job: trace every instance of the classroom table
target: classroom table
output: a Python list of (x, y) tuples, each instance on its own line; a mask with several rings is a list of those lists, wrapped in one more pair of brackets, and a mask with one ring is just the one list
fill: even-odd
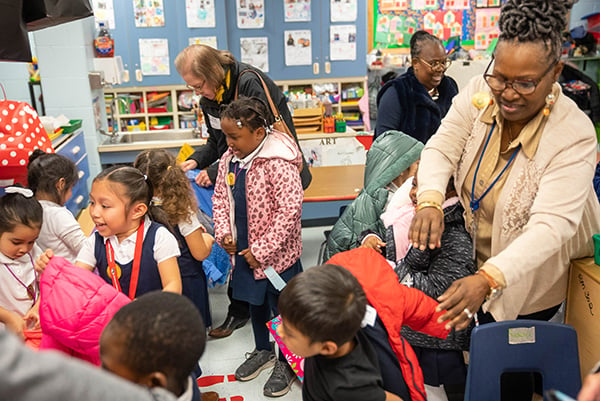
[(312, 181), (309, 187), (304, 191), (304, 201), (302, 215), (302, 227), (308, 227), (330, 225), (334, 224), (340, 214), (340, 209), (351, 203), (356, 197), (363, 187), (364, 165), (345, 165), (343, 166), (327, 166), (309, 167), (312, 174)]

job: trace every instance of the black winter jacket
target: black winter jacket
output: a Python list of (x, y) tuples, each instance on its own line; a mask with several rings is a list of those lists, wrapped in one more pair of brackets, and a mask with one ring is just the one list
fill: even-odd
[[(235, 63), (227, 67), (230, 71), (230, 86), (224, 90), (221, 103), (202, 97), (200, 103), (209, 135), (207, 142), (188, 158), (195, 160), (198, 164), (197, 168), (202, 169), (209, 167), (207, 171), (212, 182), (216, 182), (218, 163), (216, 163), (227, 149), (226, 139), (220, 128), (220, 115), (221, 107), (229, 104), (235, 100), (236, 87), (238, 87), (238, 96), (257, 97), (264, 101), (268, 107), (269, 103), (261, 82), (255, 73), (244, 73), (238, 81), (241, 73), (246, 70), (252, 70), (258, 73), (267, 85), (270, 95), (280, 114), (298, 142), (291, 114), (287, 104), (287, 100), (283, 93), (271, 79), (261, 71), (247, 64), (236, 61)], [(311, 179), (311, 175), (303, 156), (303, 169), (301, 174), (303, 189), (309, 186)]]
[[(441, 247), (433, 250), (429, 249), (422, 251), (416, 248), (410, 248), (404, 259), (397, 264), (395, 270), (401, 283), (408, 274), (413, 287), (422, 291), (429, 296), (434, 299), (443, 294), (450, 285), (456, 280), (475, 273), (476, 269), (472, 256), (472, 242), (470, 236), (466, 230), (463, 217), (464, 209), (459, 202), (444, 209), (444, 222), (445, 226), (441, 241)], [(468, 350), (469, 344), (471, 327), (458, 332), (452, 331), (445, 340), (418, 333), (403, 325), (401, 333), (411, 345), (433, 349), (456, 350)]]
[(406, 73), (388, 82), (382, 87), (377, 96), (377, 120), (374, 138), (389, 130), (397, 130), (405, 133), (424, 143), (437, 131), (442, 119), (448, 111), (451, 105), (453, 97), (458, 93), (458, 87), (455, 81), (450, 77), (444, 75), (438, 88), (439, 98), (434, 101), (424, 86), (417, 79), (411, 66)]

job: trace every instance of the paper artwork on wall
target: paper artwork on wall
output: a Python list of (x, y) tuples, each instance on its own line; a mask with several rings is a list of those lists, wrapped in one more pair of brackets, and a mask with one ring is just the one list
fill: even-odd
[(414, 18), (410, 17), (387, 14), (379, 14), (377, 20), (376, 26), (375, 41), (378, 47), (380, 45), (385, 47), (397, 45), (409, 44), (411, 37), (417, 29), (417, 22)]
[(284, 22), (311, 21), (311, 0), (284, 0)]
[(499, 7), (500, 5), (500, 0), (476, 0), (476, 7), (480, 8), (485, 7)]
[(438, 1), (436, 0), (412, 0), (412, 10), (434, 10), (439, 8)]
[(116, 25), (115, 24), (114, 7), (113, 0), (93, 0), (92, 4), (95, 20), (97, 24), (104, 21), (106, 26), (110, 29), (115, 29)]
[(206, 45), (212, 47), (216, 49), (218, 49), (217, 42), (217, 37), (215, 36), (207, 36), (203, 37), (192, 37), (188, 39), (189, 45), (200, 44)]
[(357, 0), (330, 0), (330, 18), (331, 22), (345, 22), (356, 21), (357, 17)]
[(284, 30), (285, 56), (285, 64), (288, 66), (307, 65), (311, 65), (312, 59), (312, 53), (311, 30)]
[(264, 0), (236, 0), (237, 24), (238, 28), (243, 29), (260, 29), (264, 27)]
[(382, 13), (394, 11), (403, 11), (409, 9), (410, 4), (410, 0), (380, 0), (379, 5), (379, 9)]
[(334, 61), (337, 60), (356, 60), (356, 25), (330, 25), (330, 60)]
[(444, 7), (442, 7), (446, 10), (466, 10), (470, 8), (470, 1), (468, 0), (445, 0), (444, 3)]
[(474, 49), (488, 49), (488, 48), (493, 39), (498, 37), (500, 33), (498, 23), (500, 15), (500, 8), (485, 8), (476, 10), (476, 24), (474, 38)]
[(163, 0), (133, 0), (134, 9), (135, 25), (137, 27), (157, 27), (165, 25), (164, 11), (163, 4)]
[(265, 72), (269, 72), (268, 53), (268, 37), (242, 37), (240, 39), (241, 61), (251, 65)]
[(423, 17), (423, 22), (424, 30), (443, 40), (448, 39), (453, 36), (462, 36), (462, 12), (449, 10), (445, 11), (436, 10), (426, 13)]
[(168, 39), (138, 39), (139, 41), (140, 64), (143, 75), (170, 75), (170, 66), (168, 44)]
[(210, 28), (216, 26), (215, 11), (215, 5), (214, 0), (186, 0), (186, 22), (188, 28)]

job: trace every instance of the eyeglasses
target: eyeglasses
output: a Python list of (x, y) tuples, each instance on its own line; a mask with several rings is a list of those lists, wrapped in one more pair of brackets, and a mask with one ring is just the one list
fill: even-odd
[(187, 88), (195, 92), (197, 91), (201, 91), (203, 88), (206, 82), (207, 81), (201, 81), (203, 82), (199, 85), (194, 86), (187, 84), (186, 85)]
[(451, 60), (447, 58), (443, 60), (436, 60), (431, 62), (427, 62), (427, 61), (421, 58), (418, 59), (430, 68), (430, 69), (435, 70), (447, 70), (450, 66), (452, 64), (452, 60)]
[(541, 81), (552, 69), (558, 61), (558, 59), (554, 60), (538, 79), (517, 80), (506, 80), (503, 78), (487, 73), (495, 59), (493, 57), (484, 74), (484, 78), (489, 87), (494, 91), (503, 92), (508, 85), (517, 93), (521, 95), (529, 95), (535, 92), (537, 86)]

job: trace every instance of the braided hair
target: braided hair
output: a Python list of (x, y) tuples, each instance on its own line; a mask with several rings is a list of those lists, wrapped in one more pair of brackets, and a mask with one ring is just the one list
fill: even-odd
[(499, 41), (540, 42), (544, 44), (548, 52), (548, 59), (559, 59), (563, 40), (561, 35), (567, 24), (567, 14), (572, 5), (572, 0), (508, 0), (502, 8), (499, 21), (500, 32)]
[(429, 42), (437, 44), (443, 48), (443, 42), (439, 38), (424, 30), (421, 30), (414, 33), (411, 38), (410, 43), (410, 49), (411, 59), (419, 57), (425, 43)]

